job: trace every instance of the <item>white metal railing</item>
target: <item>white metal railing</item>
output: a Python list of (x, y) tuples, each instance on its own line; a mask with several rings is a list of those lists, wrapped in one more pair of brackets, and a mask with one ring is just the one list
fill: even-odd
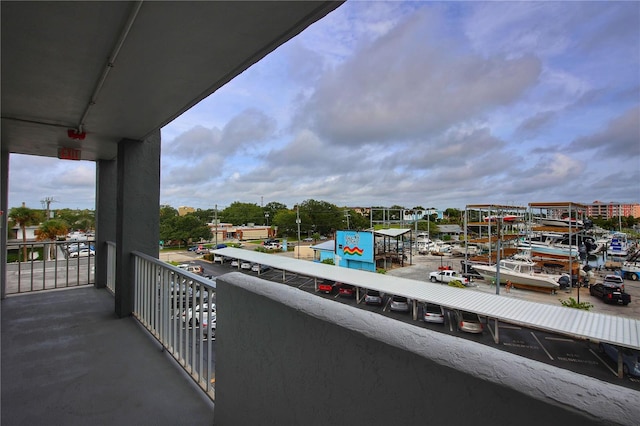
[(6, 284), (5, 293), (10, 294), (22, 293), (94, 284), (95, 280), (95, 241), (90, 240), (82, 241), (45, 241), (7, 244)]
[(109, 241), (106, 242), (107, 252), (107, 269), (106, 271), (107, 275), (106, 286), (109, 291), (113, 294), (115, 294), (116, 267), (116, 243)]
[(215, 281), (190, 273), (142, 253), (134, 252), (135, 271), (134, 294), (134, 315), (150, 332), (190, 375), (212, 400), (215, 400), (215, 376), (214, 349), (216, 322), (215, 293)]

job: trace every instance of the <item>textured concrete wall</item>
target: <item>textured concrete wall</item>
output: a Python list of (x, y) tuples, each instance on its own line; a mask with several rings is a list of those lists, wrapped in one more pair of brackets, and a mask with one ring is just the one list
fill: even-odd
[(116, 227), (117, 217), (117, 162), (114, 160), (102, 160), (97, 162), (96, 167), (96, 245), (97, 249), (95, 261), (95, 284), (97, 288), (101, 288), (106, 287), (107, 283), (108, 266), (107, 259), (107, 241), (115, 242), (117, 238), (117, 231)]
[(217, 279), (216, 409), (215, 424), (219, 426), (249, 424), (274, 425), (415, 425), (419, 424), (456, 425), (481, 424), (504, 425), (546, 425), (636, 424), (640, 416), (639, 393), (451, 336), (401, 323), (376, 314), (317, 297), (299, 290), (239, 273), (229, 273)]
[(0, 142), (0, 225), (0, 265), (3, 265), (0, 269), (0, 299), (4, 299), (6, 291), (6, 267), (5, 267), (7, 260), (7, 239), (8, 209), (8, 180), (9, 152), (1, 149), (1, 139)]
[(160, 129), (142, 141), (122, 140), (118, 146), (117, 169), (116, 254), (115, 312), (120, 318), (131, 314), (133, 307), (134, 268), (131, 252), (138, 251), (156, 258), (159, 254), (160, 155), (161, 150)]

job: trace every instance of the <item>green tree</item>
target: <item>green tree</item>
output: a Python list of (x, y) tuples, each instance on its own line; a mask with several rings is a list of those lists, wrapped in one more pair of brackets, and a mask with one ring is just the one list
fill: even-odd
[(301, 203), (299, 206), (301, 224), (301, 234), (307, 235), (310, 231), (312, 233), (317, 232), (324, 235), (332, 234), (335, 230), (343, 228), (344, 210), (333, 204), (323, 201), (308, 199)]
[(220, 221), (231, 223), (238, 226), (241, 225), (245, 225), (249, 223), (262, 223), (265, 219), (263, 209), (255, 203), (242, 203), (236, 201), (220, 212)]
[(289, 210), (285, 204), (273, 201), (275, 202), (270, 202), (266, 204), (263, 210), (265, 217), (265, 224), (271, 224), (273, 220), (278, 212)]
[(379, 206), (375, 206), (371, 208), (371, 219), (374, 221), (382, 221), (384, 218), (384, 211), (385, 207)]
[(350, 209), (348, 210), (350, 225), (350, 229), (361, 230), (369, 228), (371, 224), (369, 218), (362, 215), (354, 210)]
[(160, 238), (163, 240), (169, 240), (180, 241), (186, 245), (188, 245), (191, 241), (210, 240), (212, 235), (209, 226), (201, 221), (198, 217), (192, 214), (188, 214), (184, 216), (175, 216), (162, 222), (160, 229)]
[(87, 209), (82, 210), (76, 209), (60, 209), (55, 211), (55, 218), (62, 220), (67, 223), (70, 230), (79, 230), (86, 231), (95, 229), (95, 212)]
[[(66, 222), (60, 219), (52, 219), (41, 223), (37, 232), (37, 240), (42, 241), (56, 241), (60, 237), (66, 236), (69, 231), (68, 226)], [(50, 246), (49, 255), (49, 259), (54, 258), (55, 256), (55, 244)]]
[(457, 224), (461, 224), (463, 215), (461, 210), (454, 208), (447, 208), (444, 213), (449, 219), (449, 223)]
[(178, 210), (168, 205), (161, 205), (160, 208), (160, 216), (159, 218), (160, 222), (161, 222), (168, 219), (178, 216)]
[(292, 210), (279, 210), (275, 215), (272, 222), (273, 226), (277, 228), (277, 232), (278, 236), (285, 237), (293, 236), (297, 234), (296, 212)]
[(22, 235), (23, 245), (23, 261), (27, 260), (26, 232), (26, 227), (38, 223), (41, 218), (41, 214), (37, 211), (33, 209), (28, 208), (24, 205), (21, 207), (11, 208), (9, 216), (14, 223), (20, 227)]
[(189, 214), (193, 215), (197, 217), (204, 223), (213, 223), (214, 215), (214, 209), (197, 209), (197, 210)]

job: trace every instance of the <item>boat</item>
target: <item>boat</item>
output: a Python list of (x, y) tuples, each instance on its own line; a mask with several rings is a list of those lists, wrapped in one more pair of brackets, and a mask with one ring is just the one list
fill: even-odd
[(593, 237), (580, 234), (571, 235), (566, 233), (546, 232), (533, 232), (525, 239), (521, 239), (518, 243), (518, 248), (528, 252), (532, 258), (549, 259), (587, 259), (588, 255), (595, 255), (605, 249), (605, 245), (597, 243)]
[(466, 255), (473, 256), (477, 255), (480, 251), (477, 246), (473, 245), (468, 245), (464, 246), (458, 245), (453, 245), (450, 251), (453, 256), (464, 256)]
[(630, 256), (621, 266), (620, 270), (623, 278), (629, 279), (633, 281), (637, 281), (640, 280), (640, 251), (637, 251)]
[(497, 222), (501, 220), (504, 223), (510, 223), (522, 220), (524, 219), (524, 216), (514, 215), (505, 215), (503, 216), (489, 216), (484, 218), (485, 223), (486, 222)]
[(559, 227), (568, 228), (566, 227), (575, 228), (582, 228), (584, 225), (584, 221), (573, 218), (566, 217), (560, 218), (547, 218), (539, 218), (538, 220), (540, 224), (544, 226)]
[[(559, 279), (564, 275), (558, 274), (550, 274), (537, 271), (535, 263), (522, 260), (504, 259), (499, 262), (500, 268), (500, 283), (505, 283), (509, 280), (517, 288), (518, 286), (539, 288), (552, 291), (553, 292), (560, 288)], [(472, 268), (487, 280), (491, 281), (495, 281), (498, 267), (494, 264), (490, 265), (476, 264)]]
[(609, 238), (607, 253), (608, 256), (612, 256), (622, 258), (626, 258), (629, 253), (629, 244), (627, 240), (627, 234), (621, 232), (617, 232), (612, 234)]

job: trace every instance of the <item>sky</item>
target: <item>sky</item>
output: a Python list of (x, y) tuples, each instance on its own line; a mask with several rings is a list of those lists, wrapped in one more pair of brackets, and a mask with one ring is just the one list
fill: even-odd
[[(274, 201), (291, 207), (310, 198), (350, 207), (391, 206), (464, 209), (469, 204), (525, 205), (535, 202), (640, 202), (640, 2), (455, 2), (349, 1), (286, 43), (161, 130), (162, 142), (160, 205), (223, 209), (235, 201), (263, 205)], [(41, 207), (41, 199), (53, 198), (52, 208), (95, 208), (95, 164), (12, 154), (10, 161), (9, 206)], [(32, 170), (43, 171), (34, 179)]]

